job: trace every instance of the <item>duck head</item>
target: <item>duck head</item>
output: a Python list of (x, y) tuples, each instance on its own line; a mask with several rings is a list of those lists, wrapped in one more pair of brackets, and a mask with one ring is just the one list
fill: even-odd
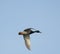
[(19, 31), (18, 35), (22, 35), (24, 33), (20, 32)]

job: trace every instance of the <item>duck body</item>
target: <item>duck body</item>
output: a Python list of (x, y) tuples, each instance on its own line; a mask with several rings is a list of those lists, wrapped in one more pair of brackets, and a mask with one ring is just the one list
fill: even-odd
[(23, 32), (19, 32), (19, 35), (27, 34), (31, 35), (29, 34), (38, 33), (43, 33), (38, 30), (34, 30), (36, 31), (30, 30), (34, 28), (27, 28), (29, 29), (25, 29)]
[[(26, 47), (30, 50), (30, 34), (37, 33), (42, 33), (38, 30), (35, 30), (34, 28), (28, 28), (26, 29), (22, 32), (17, 33), (20, 35), (23, 35), (23, 39), (24, 37)], [(33, 29), (36, 31), (31, 30)]]

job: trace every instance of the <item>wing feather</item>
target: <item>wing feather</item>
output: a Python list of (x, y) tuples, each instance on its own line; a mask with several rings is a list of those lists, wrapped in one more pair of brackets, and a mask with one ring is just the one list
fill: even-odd
[(26, 47), (30, 50), (30, 36), (29, 35), (25, 35), (23, 36), (25, 43)]

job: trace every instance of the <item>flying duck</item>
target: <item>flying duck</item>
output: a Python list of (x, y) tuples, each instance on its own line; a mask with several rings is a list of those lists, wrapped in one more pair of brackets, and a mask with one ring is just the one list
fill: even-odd
[[(28, 28), (24, 30), (23, 32), (20, 32), (18, 33), (19, 35), (23, 35), (23, 37), (25, 41), (25, 44), (29, 51), (30, 50), (30, 34), (33, 34), (33, 33), (42, 33), (39, 30), (36, 30), (34, 28)], [(32, 30), (33, 29), (33, 30)]]

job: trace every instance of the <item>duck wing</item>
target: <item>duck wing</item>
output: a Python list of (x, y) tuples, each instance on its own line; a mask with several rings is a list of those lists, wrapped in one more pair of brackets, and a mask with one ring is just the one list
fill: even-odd
[(30, 28), (23, 30), (27, 32), (30, 31), (32, 30)]
[(30, 31), (36, 31), (36, 29), (32, 28), (28, 28), (23, 31), (25, 31), (29, 32)]
[(23, 35), (23, 36), (25, 43), (26, 47), (30, 50), (30, 36), (28, 35)]

